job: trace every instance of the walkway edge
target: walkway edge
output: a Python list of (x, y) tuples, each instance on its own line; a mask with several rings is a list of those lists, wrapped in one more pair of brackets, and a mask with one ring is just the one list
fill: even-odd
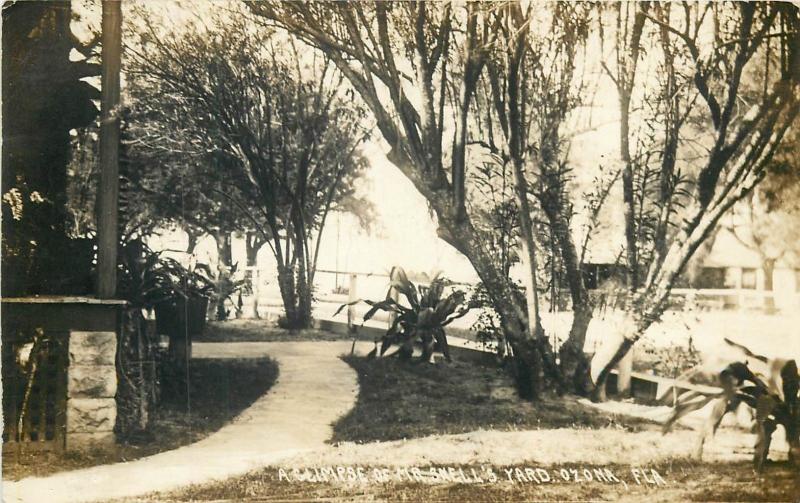
[(200, 343), (192, 346), (196, 358), (252, 358), (268, 356), (279, 362), (279, 376), (272, 388), (230, 423), (203, 440), (190, 445), (131, 462), (105, 465), (38, 478), (29, 478), (14, 482), (3, 482), (3, 502), (53, 503), (106, 500), (129, 497), (227, 478), (265, 467), (302, 452), (323, 447), (332, 435), (332, 424), (354, 406), (358, 395), (357, 374), (339, 356), (350, 352), (351, 341), (319, 341), (311, 342)]

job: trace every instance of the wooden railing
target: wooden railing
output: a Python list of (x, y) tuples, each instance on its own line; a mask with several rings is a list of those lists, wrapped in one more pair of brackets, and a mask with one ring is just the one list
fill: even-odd
[(7, 448), (22, 445), (27, 449), (40, 450), (63, 450), (65, 440), (68, 354), (68, 331), (46, 331), (39, 327), (8, 326), (4, 324), (2, 337), (3, 405), (4, 426), (3, 441)]

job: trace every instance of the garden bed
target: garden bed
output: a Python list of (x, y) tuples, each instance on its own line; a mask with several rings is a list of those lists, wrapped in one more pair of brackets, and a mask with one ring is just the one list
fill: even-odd
[(619, 427), (631, 431), (659, 428), (656, 423), (642, 419), (623, 416), (598, 410), (580, 403), (574, 398), (544, 399), (534, 404), (519, 400), (515, 392), (512, 380), (503, 368), (475, 365), (463, 362), (428, 364), (402, 362), (395, 358), (368, 359), (361, 357), (347, 356), (344, 360), (353, 367), (359, 375), (360, 392), (356, 407), (334, 425), (333, 441), (369, 442), (416, 438), (436, 434), (463, 433), (480, 429), (513, 430), (572, 427), (589, 428)]
[(3, 479), (16, 480), (31, 476), (45, 476), (56, 472), (118, 462), (129, 461), (173, 449), (196, 442), (218, 430), (265, 393), (274, 383), (278, 375), (278, 365), (268, 358), (255, 359), (195, 360), (191, 361), (189, 381), (190, 391), (189, 409), (177, 396), (162, 395), (162, 403), (152, 414), (148, 430), (125, 443), (119, 443), (113, 451), (87, 451), (71, 452), (61, 455), (44, 452), (22, 455), (11, 452), (2, 454)]

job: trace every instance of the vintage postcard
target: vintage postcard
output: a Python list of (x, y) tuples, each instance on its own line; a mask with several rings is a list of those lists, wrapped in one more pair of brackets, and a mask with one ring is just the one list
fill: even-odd
[(551, 1), (7, 0), (2, 3), (2, 498), (4, 502), (347, 501), (800, 501), (800, 6), (795, 2), (595, 2)]

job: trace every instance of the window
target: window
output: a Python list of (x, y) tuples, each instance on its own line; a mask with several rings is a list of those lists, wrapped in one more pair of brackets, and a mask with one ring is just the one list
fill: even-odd
[(719, 267), (703, 267), (700, 270), (692, 285), (694, 288), (705, 289), (721, 289), (726, 288), (726, 272), (725, 268)]
[(742, 268), (741, 285), (741, 289), (750, 289), (755, 290), (757, 282), (756, 269), (752, 268)]

